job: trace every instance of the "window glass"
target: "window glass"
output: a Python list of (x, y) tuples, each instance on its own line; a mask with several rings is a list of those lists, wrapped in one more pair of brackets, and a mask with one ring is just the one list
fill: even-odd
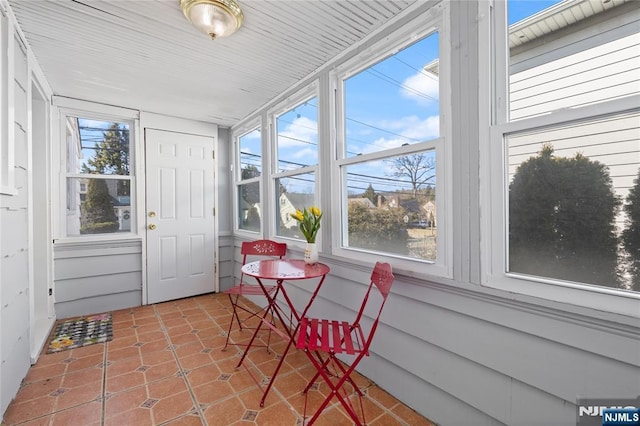
[[(567, 1), (535, 2), (510, 0), (508, 4), (510, 53), (508, 86), (510, 101), (506, 120), (517, 121), (518, 130), (501, 134), (507, 148), (507, 190), (508, 272), (533, 276), (557, 282), (574, 282), (640, 292), (640, 115), (637, 110), (630, 113), (623, 98), (639, 93), (640, 55), (635, 47), (640, 43), (640, 33), (623, 22), (624, 8), (632, 6), (628, 3), (579, 3)], [(606, 103), (607, 115), (592, 108), (584, 108), (580, 121), (562, 112), (567, 109), (579, 109), (595, 103)], [(528, 117), (546, 115), (546, 119), (536, 119), (529, 125)], [(574, 15), (574, 21), (570, 26), (566, 18)], [(589, 13), (579, 13), (583, 5)]]
[(345, 113), (344, 122), (345, 156), (349, 157), (417, 143), (436, 138), (440, 135), (439, 66), (438, 32), (427, 37), (381, 61), (363, 70), (344, 81), (344, 105)]
[(128, 123), (109, 122), (72, 117), (68, 117), (69, 125), (73, 127), (77, 127), (78, 133), (77, 148), (69, 151), (70, 155), (67, 162), (67, 171), (71, 173), (113, 175), (130, 175), (130, 157), (129, 153), (130, 139), (130, 129)]
[[(635, 95), (639, 94), (640, 52), (637, 47), (640, 42), (640, 34), (637, 29), (629, 31), (616, 24), (602, 24), (614, 2), (590, 3), (563, 1), (510, 0), (508, 4), (509, 26), (509, 115), (511, 120), (515, 120)], [(586, 32), (585, 27), (591, 25), (602, 25), (598, 37)]]
[(640, 269), (635, 268), (640, 247), (640, 217), (634, 213), (640, 210), (640, 190), (637, 179), (640, 168), (640, 114), (634, 113), (572, 123), (508, 136), (509, 160), (509, 271), (617, 288), (640, 290), (636, 284), (640, 279)]
[(132, 200), (132, 195), (130, 123), (98, 120), (72, 116), (66, 116), (65, 121), (67, 148), (66, 153), (66, 235), (71, 236), (126, 232), (131, 232), (134, 215)]
[(342, 227), (342, 247), (378, 252), (404, 258), (435, 262), (437, 258), (436, 161), (437, 147), (444, 141), (440, 137), (440, 93), (439, 32), (434, 32), (361, 71), (352, 75), (347, 75), (343, 82), (344, 115), (342, 121), (344, 130), (341, 175), (346, 187), (343, 192), (342, 213), (347, 225)]
[(259, 176), (262, 174), (262, 156), (261, 133), (260, 129), (258, 128), (243, 135), (238, 138), (239, 144), (239, 161), (241, 173), (240, 179), (244, 180)]
[(287, 177), (277, 178), (274, 180), (276, 187), (276, 198), (275, 202), (276, 208), (276, 235), (304, 240), (304, 237), (298, 227), (298, 222), (289, 215), (297, 210), (317, 205), (315, 198), (315, 173), (306, 173)]
[(238, 228), (244, 230), (256, 232), (260, 232), (261, 218), (260, 191), (260, 183), (256, 181), (250, 183), (238, 185), (238, 192), (237, 196), (238, 202), (237, 210), (238, 214)]
[(132, 214), (131, 198), (127, 186), (121, 184), (126, 181), (113, 179), (83, 178), (67, 178), (67, 235), (74, 236), (89, 234), (95, 234), (125, 232), (131, 232)]
[(414, 154), (361, 163), (344, 167), (348, 189), (347, 204), (348, 229), (346, 245), (350, 247), (390, 253), (420, 260), (436, 260), (437, 216), (435, 201), (435, 156), (433, 150)]
[(318, 163), (318, 104), (317, 97), (313, 97), (307, 101), (299, 104), (285, 113), (278, 116), (276, 120), (277, 136), (277, 172), (282, 172), (315, 165)]

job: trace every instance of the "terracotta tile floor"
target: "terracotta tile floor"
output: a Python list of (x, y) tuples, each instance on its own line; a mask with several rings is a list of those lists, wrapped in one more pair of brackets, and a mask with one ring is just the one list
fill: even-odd
[[(271, 354), (264, 348), (252, 348), (244, 364), (247, 368), (235, 369), (241, 354), (240, 347), (231, 346), (224, 352), (225, 333), (230, 319), (230, 307), (227, 295), (211, 294), (181, 300), (113, 312), (114, 339), (110, 342), (51, 354), (42, 354), (25, 379), (18, 394), (5, 413), (3, 425), (198, 425), (303, 425), (304, 396), (301, 392), (314, 370), (304, 354), (296, 349), (290, 351), (262, 409), (259, 404), (262, 393), (249, 374), (248, 368), (260, 382), (271, 374), (284, 348), (284, 341), (272, 333)], [(366, 390), (365, 413), (369, 425), (433, 425), (428, 421), (362, 376), (357, 376), (356, 383)], [(317, 421), (316, 425), (350, 425), (352, 422), (335, 398)], [(326, 384), (319, 384), (309, 392), (307, 412), (317, 406), (327, 389)], [(231, 335), (238, 343), (251, 336), (251, 332), (234, 330)]]

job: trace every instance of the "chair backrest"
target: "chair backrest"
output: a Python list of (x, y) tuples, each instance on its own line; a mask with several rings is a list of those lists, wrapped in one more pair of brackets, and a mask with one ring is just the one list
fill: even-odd
[(360, 321), (368, 302), (371, 292), (374, 287), (380, 292), (382, 299), (379, 306), (378, 312), (374, 320), (373, 324), (367, 337), (363, 348), (363, 352), (367, 352), (370, 344), (375, 333), (382, 310), (385, 304), (394, 280), (394, 276), (392, 272), (392, 266), (388, 263), (377, 262), (371, 274), (371, 280), (365, 295), (357, 316), (353, 325), (358, 325)]
[[(262, 240), (258, 240), (243, 242), (241, 248), (241, 253), (243, 257), (242, 265), (246, 264), (248, 256), (252, 256), (277, 257), (281, 259), (286, 255), (287, 247), (287, 243), (279, 243), (271, 240), (263, 239)], [(244, 274), (241, 273), (241, 278), (240, 283), (244, 284)]]

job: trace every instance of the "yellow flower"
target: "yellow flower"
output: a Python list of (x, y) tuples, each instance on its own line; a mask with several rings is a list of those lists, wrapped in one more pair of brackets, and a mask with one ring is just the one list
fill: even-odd
[(300, 231), (308, 242), (314, 243), (316, 238), (317, 233), (320, 227), (320, 223), (322, 216), (321, 210), (317, 207), (314, 206), (309, 208), (297, 209), (295, 213), (290, 213), (290, 217), (298, 221)]

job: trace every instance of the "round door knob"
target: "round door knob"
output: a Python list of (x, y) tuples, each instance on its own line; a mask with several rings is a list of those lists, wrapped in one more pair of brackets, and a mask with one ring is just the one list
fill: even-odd
[(154, 230), (156, 229), (156, 225), (155, 224), (151, 224), (148, 226), (149, 230)]

